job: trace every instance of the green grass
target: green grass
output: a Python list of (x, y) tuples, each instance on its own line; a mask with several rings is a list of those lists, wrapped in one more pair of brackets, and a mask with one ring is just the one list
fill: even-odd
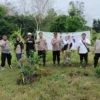
[[(4, 72), (0, 71), (0, 100), (100, 100), (100, 79), (95, 76), (95, 69), (92, 68), (93, 60), (93, 56), (90, 52), (89, 59), (89, 67), (87, 70), (89, 74), (89, 76), (88, 77), (84, 76), (84, 74), (85, 68), (79, 68), (79, 57), (76, 52), (75, 54), (74, 52), (72, 59), (73, 57), (73, 66), (71, 67), (64, 67), (60, 66), (60, 67), (52, 65), (52, 52), (49, 51), (47, 54), (47, 60), (48, 62), (46, 67), (42, 67), (42, 68), (50, 70), (52, 72), (52, 76), (44, 77), (41, 78), (39, 82), (36, 82), (32, 84), (24, 85), (19, 85), (21, 86), (16, 85), (16, 81), (19, 76), (19, 74), (20, 70), (17, 68), (17, 64), (13, 56), (13, 69), (10, 70), (6, 65), (6, 67)], [(73, 72), (74, 76), (72, 76), (72, 77), (68, 74)], [(13, 55), (14, 57), (14, 52)]]

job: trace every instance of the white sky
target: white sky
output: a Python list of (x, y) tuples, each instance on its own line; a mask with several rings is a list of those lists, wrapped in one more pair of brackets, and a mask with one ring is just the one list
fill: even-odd
[[(59, 13), (62, 14), (67, 14), (67, 12), (69, 8), (69, 2), (72, 1), (83, 1), (85, 4), (85, 15), (88, 22), (88, 25), (91, 26), (92, 26), (92, 22), (95, 17), (96, 19), (100, 18), (100, 11), (99, 13), (100, 7), (100, 0), (52, 0), (54, 9)], [(0, 0), (0, 3), (4, 2), (6, 0)], [(10, 1), (12, 0), (8, 0), (6, 1)]]

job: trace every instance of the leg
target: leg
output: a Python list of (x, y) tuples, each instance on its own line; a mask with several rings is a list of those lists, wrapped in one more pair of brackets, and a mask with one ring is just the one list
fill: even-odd
[(26, 51), (27, 58), (29, 58), (30, 54), (30, 52), (28, 51)]
[(5, 65), (6, 58), (6, 54), (2, 53), (1, 56), (1, 67), (4, 67)]
[(46, 60), (46, 51), (42, 51), (43, 63), (44, 67), (45, 66)]
[(99, 58), (99, 54), (95, 54), (94, 59), (94, 66), (96, 69), (98, 62)]
[(80, 54), (80, 64), (82, 67), (83, 59), (83, 54)]
[(11, 54), (7, 54), (7, 61), (10, 68), (11, 65), (11, 58), (12, 60)]
[(55, 64), (56, 58), (56, 51), (53, 51), (53, 64)]
[(87, 66), (88, 62), (88, 53), (86, 53), (85, 55), (84, 53), (84, 58), (86, 66)]
[(16, 54), (17, 61), (19, 61), (21, 58), (21, 54)]
[(60, 51), (57, 51), (57, 59), (59, 65), (60, 63)]
[(63, 64), (65, 65), (67, 60), (66, 55), (67, 57), (66, 52), (67, 51), (64, 51), (63, 56)]

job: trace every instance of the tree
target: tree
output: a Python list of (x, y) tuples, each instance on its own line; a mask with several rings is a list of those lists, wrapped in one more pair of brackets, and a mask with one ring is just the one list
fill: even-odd
[(0, 6), (0, 36), (1, 38), (3, 34), (9, 35), (8, 36), (12, 34), (13, 31), (17, 29), (16, 24), (12, 23), (10, 23), (4, 18), (7, 17), (8, 11), (8, 10), (5, 6), (1, 5)]
[(73, 17), (74, 16), (82, 17), (83, 19), (84, 15), (84, 2), (76, 1), (77, 2), (72, 1), (68, 4), (70, 5), (70, 9), (68, 10), (69, 16)]
[(42, 24), (40, 28), (42, 31), (50, 31), (51, 22), (52, 23), (55, 21), (57, 14), (56, 12), (53, 8), (49, 10), (47, 15), (44, 19)]
[(70, 7), (70, 8), (68, 12), (69, 13), (69, 17), (67, 19), (67, 31), (72, 32), (73, 31), (74, 32), (78, 30), (82, 30), (86, 28), (87, 29), (85, 26), (87, 21), (85, 20), (84, 9), (84, 2), (79, 2), (81, 1), (74, 2), (72, 1), (69, 3)]
[(33, 14), (37, 16), (35, 17), (36, 25), (36, 30), (40, 30), (40, 27), (43, 21), (44, 16), (48, 10), (49, 5), (48, 7), (49, 4), (49, 0), (31, 0), (31, 2), (32, 8), (31, 6)]
[(93, 28), (96, 32), (100, 32), (100, 19), (96, 19), (98, 20), (94, 19), (93, 22)]
[(66, 31), (69, 32), (74, 32), (81, 29), (85, 26), (85, 24), (84, 21), (85, 23), (84, 19), (81, 18), (77, 16), (72, 16), (74, 17), (69, 16), (67, 17), (66, 26)]
[(53, 32), (66, 32), (66, 29), (67, 17), (66, 15), (61, 15), (57, 17), (55, 21), (51, 24), (50, 31)]

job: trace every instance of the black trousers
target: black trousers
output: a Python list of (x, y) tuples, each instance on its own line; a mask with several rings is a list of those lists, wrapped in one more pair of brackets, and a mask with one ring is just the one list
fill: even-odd
[(94, 57), (94, 67), (97, 67), (99, 58), (100, 57), (100, 53), (96, 53)]
[(38, 51), (38, 56), (43, 59), (43, 65), (45, 65), (46, 61), (46, 51), (44, 50), (42, 51)]
[(54, 65), (57, 59), (58, 64), (60, 64), (60, 51), (53, 51), (53, 61)]
[(9, 66), (11, 65), (11, 61), (12, 57), (10, 53), (9, 54), (7, 53), (2, 53), (1, 56), (1, 67), (4, 67), (5, 65), (6, 58)]
[(88, 62), (88, 53), (84, 53), (86, 54), (80, 54), (80, 64), (84, 63), (83, 62), (84, 59), (85, 62), (87, 66)]

